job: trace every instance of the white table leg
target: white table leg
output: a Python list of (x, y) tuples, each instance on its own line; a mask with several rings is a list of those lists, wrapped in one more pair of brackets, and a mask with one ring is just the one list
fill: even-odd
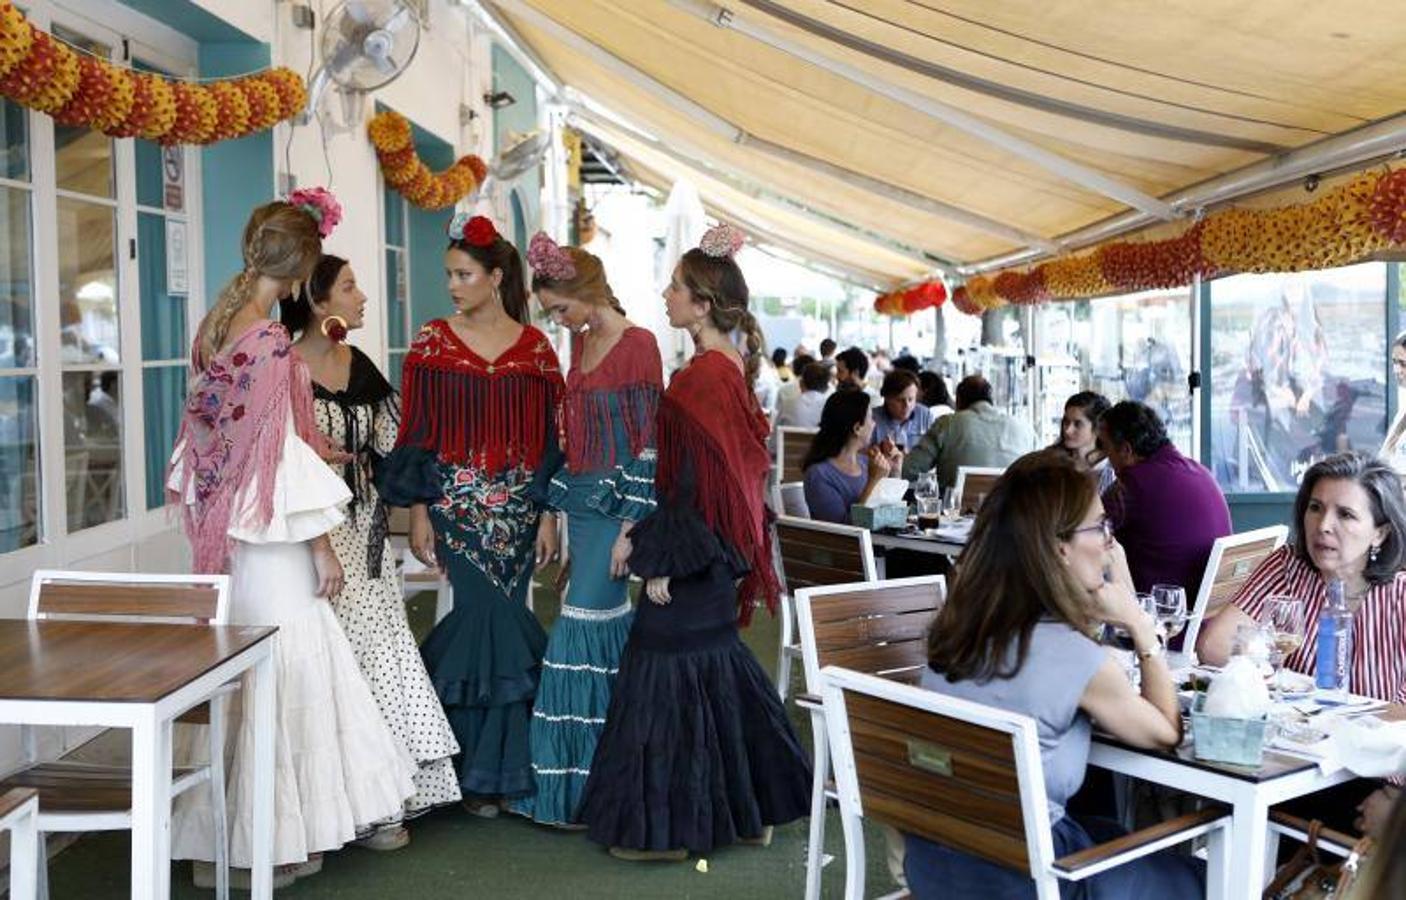
[(1251, 785), (1234, 797), (1230, 840), (1231, 848), (1229, 867), (1229, 897), (1259, 897), (1267, 880), (1265, 862), (1268, 828), (1268, 804), (1258, 797)]
[(247, 687), (251, 691), (253, 711), (254, 777), (251, 846), (252, 900), (272, 900), (272, 872), (274, 783), (275, 685), (274, 659), (275, 637), (266, 641), (272, 649), (259, 660), (251, 670)]
[(170, 887), (170, 826), (172, 749), (170, 720), (160, 721), (154, 708), (148, 708), (132, 729), (132, 831), (131, 896), (140, 900), (167, 900)]
[(31, 800), (28, 808), (11, 823), (10, 836), (9, 897), (13, 900), (34, 900), (37, 892), (37, 874), (39, 847), (37, 837), (37, 805)]

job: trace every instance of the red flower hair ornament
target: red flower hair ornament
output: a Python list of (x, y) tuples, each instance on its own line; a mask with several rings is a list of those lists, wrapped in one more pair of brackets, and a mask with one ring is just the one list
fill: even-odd
[(453, 240), (460, 241), (482, 248), (490, 247), (498, 238), (498, 233), (492, 221), (485, 216), (471, 216), (466, 213), (457, 213), (451, 220), (447, 229), (448, 236)]

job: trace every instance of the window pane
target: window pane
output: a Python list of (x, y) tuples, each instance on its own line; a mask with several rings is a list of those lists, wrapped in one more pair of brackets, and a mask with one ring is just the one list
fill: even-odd
[(1318, 458), (1347, 449), (1377, 451), (1385, 434), (1385, 263), (1368, 264), (1294, 275), (1242, 275), (1218, 280), (1210, 284), (1212, 396), (1210, 431), (1213, 470), (1226, 492), (1294, 491), (1302, 472)]
[(122, 518), (124, 514), (121, 437), (120, 373), (115, 371), (76, 371), (63, 373), (66, 484), (68, 529), (72, 532)]
[(166, 468), (175, 443), (186, 392), (186, 371), (183, 364), (148, 368), (143, 371), (143, 389), (146, 466), (146, 509), (156, 509), (165, 505), (164, 490)]
[(386, 373), (388, 379), (397, 391), (401, 390), (402, 378), (402, 369), (405, 357), (407, 354), (403, 351), (392, 351), (388, 353), (388, 369)]
[(29, 164), (27, 120), (27, 111), (15, 102), (7, 99), (0, 101), (0, 175), (10, 179), (27, 181), (30, 177)]
[(35, 347), (33, 335), (32, 304), (30, 192), (0, 187), (0, 242), (4, 242), (0, 254), (0, 368), (28, 367), (35, 365)]
[(404, 211), (404, 199), (395, 191), (387, 186), (384, 191), (383, 202), (385, 222), (385, 232), (384, 236), (386, 244), (403, 248), (405, 244)]
[(57, 202), (60, 285), (62, 359), (64, 363), (117, 363), (119, 359), (119, 339), (115, 253), (115, 211), (108, 207), (61, 197)]
[(141, 310), (142, 358), (148, 360), (175, 359), (183, 357), (188, 350), (186, 332), (186, 305), (184, 296), (173, 296), (167, 293), (166, 220), (164, 216), (148, 213), (138, 213), (139, 287)]
[(407, 331), (408, 305), (404, 250), (386, 249), (386, 293), (388, 346), (392, 348), (404, 348), (408, 346)]
[[(54, 131), (57, 187), (92, 196), (111, 198), (115, 196), (113, 139), (88, 128), (64, 126), (55, 123)], [(52, 28), (54, 35), (68, 43), (104, 59), (111, 57), (111, 48), (55, 23)]]
[(0, 379), (0, 552), (8, 552), (36, 544), (38, 539), (39, 509), (37, 487), (37, 468), (38, 444), (36, 422), (35, 377), (6, 377)]
[(151, 141), (136, 139), (134, 143), (136, 167), (136, 188), (137, 204), (162, 209), (164, 199), (162, 165), (162, 147)]

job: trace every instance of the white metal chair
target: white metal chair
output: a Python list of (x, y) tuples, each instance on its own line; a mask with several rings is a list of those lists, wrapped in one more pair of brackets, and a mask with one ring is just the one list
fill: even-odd
[[(395, 563), (400, 570), (402, 597), (407, 600), (425, 591), (434, 591), (436, 595), (435, 620), (436, 625), (453, 609), (453, 591), (447, 575), (425, 566), (410, 552), (408, 544), (409, 528), (409, 510), (392, 506), (388, 511), (388, 529), (392, 548), (396, 554)], [(531, 587), (529, 586), (529, 608), (531, 608)]]
[[(111, 621), (220, 625), (228, 621), (229, 577), (225, 575), (181, 575), (40, 570), (33, 572), (28, 610), (30, 620)], [(127, 767), (66, 761), (40, 762), (32, 726), (21, 726), (21, 741), (24, 760), (21, 768), (0, 781), (0, 789), (24, 787), (38, 790), (37, 847), (39, 897), (47, 897), (45, 833), (131, 829), (131, 771)], [(205, 765), (176, 767), (173, 774), (170, 799), (208, 782), (214, 819), (216, 894), (222, 900), (228, 897), (228, 848), (224, 769), (226, 705), (238, 682), (230, 682), (206, 703), (197, 705), (178, 718), (179, 722), (208, 725), (209, 762)]]
[(796, 639), (794, 592), (801, 587), (873, 581), (877, 579), (877, 570), (870, 531), (860, 528), (783, 515), (777, 518), (775, 548), (781, 584), (781, 629), (777, 676), (777, 688), (783, 704), (788, 698), (793, 660), (800, 656), (801, 648)]
[(1195, 662), (1195, 647), (1199, 632), (1207, 615), (1214, 615), (1233, 598), (1240, 588), (1251, 576), (1262, 560), (1283, 545), (1290, 531), (1283, 524), (1216, 538), (1209, 555), (1205, 572), (1190, 612), (1182, 644), (1183, 652), (1191, 663)]
[(803, 481), (781, 483), (778, 488), (780, 497), (781, 509), (777, 512), (793, 517), (805, 519), (810, 519), (810, 513), (805, 496)]
[(1216, 808), (1190, 813), (1064, 857), (1055, 858), (1036, 722), (1030, 717), (830, 665), (823, 670), (823, 693), (829, 739), (848, 851), (845, 897), (850, 900), (863, 898), (865, 869), (862, 818), (869, 818), (1006, 868), (1029, 874), (1040, 900), (1058, 900), (1061, 882), (1080, 882), (1099, 873), (1203, 835), (1207, 838), (1208, 878), (1212, 896), (1225, 895), (1229, 812)]
[(977, 504), (976, 498), (990, 493), (993, 485), (1004, 472), (1005, 468), (959, 466), (954, 483), (954, 493), (958, 500), (960, 513), (965, 514), (976, 511)]
[(34, 900), (37, 894), (38, 841), (37, 837), (38, 793), (32, 788), (13, 788), (0, 795), (0, 830), (8, 832), (10, 845), (8, 897), (12, 900)]
[(791, 426), (782, 426), (775, 429), (775, 466), (777, 483), (797, 482), (803, 479), (804, 472), (802, 464), (815, 434), (818, 433), (818, 428), (807, 428)]
[[(813, 749), (813, 780), (807, 856), (806, 900), (816, 900), (820, 893), (826, 798), (836, 796), (828, 786), (830, 779), (830, 758), (823, 702), (821, 670), (827, 665), (843, 663), (854, 669), (899, 680), (916, 679), (926, 661), (926, 637), (932, 621), (946, 599), (945, 577), (936, 575), (878, 581), (870, 584), (845, 584), (798, 589), (795, 601), (807, 694), (797, 697), (797, 705), (810, 711)], [(846, 868), (855, 864), (847, 844)]]

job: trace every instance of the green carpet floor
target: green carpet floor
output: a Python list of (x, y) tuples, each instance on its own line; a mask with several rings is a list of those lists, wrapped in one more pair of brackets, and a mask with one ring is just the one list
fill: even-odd
[[(424, 900), (477, 897), (594, 900), (598, 898), (800, 898), (804, 892), (807, 822), (802, 820), (777, 830), (771, 847), (726, 847), (707, 857), (707, 872), (698, 872), (698, 858), (682, 863), (629, 863), (616, 860), (581, 834), (560, 832), (511, 816), (482, 821), (452, 807), (414, 821), (410, 846), (397, 852), (375, 853), (354, 847), (327, 854), (322, 872), (278, 893), (293, 900), (381, 898), (403, 897)], [(50, 862), (51, 896), (57, 900), (96, 900), (128, 896), (129, 836), (125, 831), (88, 835)], [(840, 897), (844, 883), (844, 853), (838, 818), (833, 808), (828, 815), (826, 850), (837, 857), (825, 870), (823, 897)], [(762, 613), (744, 636), (767, 670), (774, 675), (778, 637), (777, 623)], [(894, 890), (883, 860), (883, 840), (872, 827), (867, 833), (868, 893), (878, 895)], [(536, 592), (536, 610), (547, 628), (555, 620), (560, 603), (546, 574)], [(198, 890), (191, 884), (189, 864), (174, 863), (171, 894), (176, 898), (210, 897), (212, 892)], [(412, 628), (422, 636), (432, 622), (433, 597), (425, 593), (410, 604)], [(798, 732), (809, 747), (809, 719), (791, 709)], [(793, 679), (797, 688), (802, 680), (798, 664)]]

